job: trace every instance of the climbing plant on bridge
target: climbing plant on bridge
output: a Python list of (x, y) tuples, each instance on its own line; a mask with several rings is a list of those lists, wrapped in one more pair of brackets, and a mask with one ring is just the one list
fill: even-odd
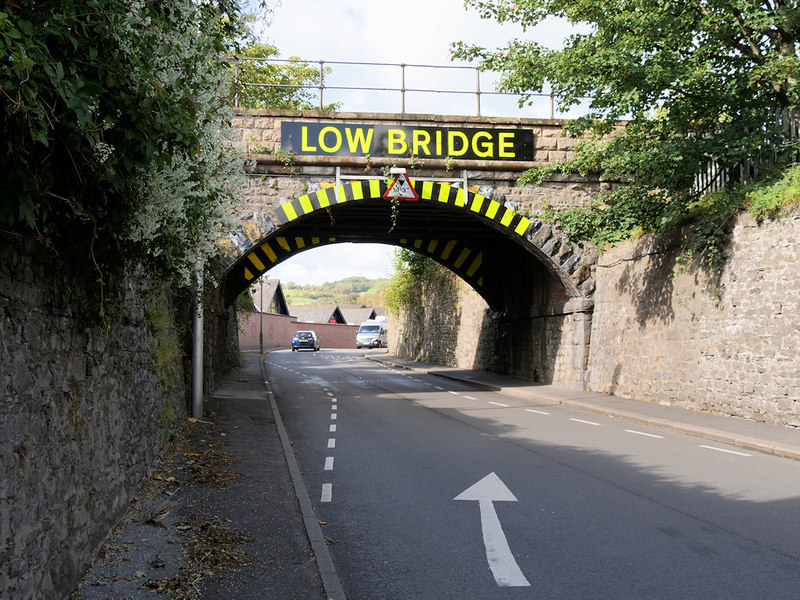
[(240, 29), (238, 0), (8, 0), (0, 8), (0, 126), (3, 131), (0, 167), (0, 222), (20, 233), (33, 232), (66, 260), (85, 259), (99, 269), (122, 256), (145, 258), (187, 283), (196, 261), (213, 254), (219, 231), (228, 218), (236, 184), (232, 176), (239, 168), (237, 154), (225, 139), (230, 127), (230, 65), (225, 58), (234, 50)]
[(385, 300), (386, 307), (391, 314), (398, 315), (403, 310), (408, 310), (413, 307), (421, 308), (420, 301), (426, 286), (437, 283), (441, 285), (446, 280), (455, 281), (456, 277), (448, 270), (430, 258), (405, 248), (396, 248), (393, 260), (394, 272), (386, 291)]
[[(332, 70), (325, 66), (320, 74), (320, 69), (295, 57), (283, 62), (274, 62), (259, 59), (277, 59), (280, 51), (274, 46), (251, 41), (237, 53), (235, 66), (236, 88), (239, 106), (249, 108), (290, 109), (320, 109), (319, 103), (314, 101), (314, 88), (320, 84), (320, 77), (324, 78)], [(341, 103), (331, 103), (323, 105), (322, 110), (337, 110)]]
[[(552, 219), (575, 240), (589, 240), (602, 247), (641, 232), (686, 231), (686, 221), (719, 211), (712, 201), (698, 202), (702, 191), (695, 184), (695, 177), (713, 161), (725, 171), (747, 159), (757, 161), (769, 153), (779, 158), (797, 151), (800, 138), (787, 136), (777, 113), (800, 108), (800, 94), (797, 85), (800, 74), (800, 15), (794, 0), (661, 0), (655, 3), (636, 0), (465, 0), (484, 17), (534, 26), (551, 15), (581, 26), (566, 42), (563, 49), (551, 50), (529, 39), (512, 41), (504, 49), (490, 50), (460, 42), (452, 50), (457, 59), (478, 59), (485, 69), (501, 72), (504, 90), (525, 94), (540, 91), (549, 85), (563, 110), (578, 103), (585, 97), (592, 97), (590, 113), (568, 124), (569, 134), (584, 137), (570, 159), (525, 173), (520, 182), (536, 184), (556, 172), (600, 173), (604, 179), (622, 183), (602, 192), (590, 208), (550, 214)], [(730, 198), (719, 194), (720, 201), (730, 203), (729, 212), (739, 207)], [(619, 120), (629, 120), (620, 128)]]

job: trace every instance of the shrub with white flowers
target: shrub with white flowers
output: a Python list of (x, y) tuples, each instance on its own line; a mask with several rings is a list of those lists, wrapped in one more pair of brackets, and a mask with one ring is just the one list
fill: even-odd
[(232, 216), (241, 162), (229, 140), (231, 127), (229, 57), (242, 31), (239, 0), (16, 0), (0, 5), (0, 126), (4, 132), (0, 157), (0, 220), (6, 228), (35, 234), (65, 259), (110, 264), (121, 255), (149, 260), (155, 267), (176, 275), (179, 282), (188, 284), (196, 264), (215, 253), (215, 241)]

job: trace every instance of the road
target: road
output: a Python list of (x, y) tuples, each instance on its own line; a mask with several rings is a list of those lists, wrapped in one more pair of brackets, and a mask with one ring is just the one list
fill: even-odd
[(349, 600), (386, 599), (700, 599), (794, 599), (800, 597), (800, 463), (612, 419), (480, 390), (467, 384), (383, 366), (363, 358), (364, 351), (324, 350), (317, 352), (274, 351), (265, 358), (269, 380)]

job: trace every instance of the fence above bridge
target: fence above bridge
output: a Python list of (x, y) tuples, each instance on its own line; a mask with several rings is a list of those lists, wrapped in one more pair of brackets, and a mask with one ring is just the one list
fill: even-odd
[[(239, 57), (236, 71), (237, 105), (241, 90), (248, 87), (296, 90), (306, 90), (313, 93), (316, 106), (321, 110), (327, 104), (340, 102), (342, 110), (353, 112), (380, 112), (434, 114), (539, 118), (573, 118), (586, 113), (588, 102), (569, 111), (559, 111), (555, 97), (548, 93), (521, 94), (498, 91), (497, 74), (484, 71), (478, 66), (462, 65), (447, 65), (311, 60), (247, 57)], [(241, 78), (238, 65), (246, 62), (259, 65), (316, 67), (316, 81), (304, 83), (257, 83)], [(356, 84), (368, 80), (372, 85)]]

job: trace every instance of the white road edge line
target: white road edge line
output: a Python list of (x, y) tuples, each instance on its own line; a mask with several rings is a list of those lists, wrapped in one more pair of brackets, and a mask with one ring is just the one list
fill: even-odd
[(752, 454), (735, 451), (706, 445), (699, 445), (699, 447), (720, 452), (746, 457), (751, 457)]
[(664, 436), (657, 435), (639, 431), (626, 429), (625, 432), (642, 436), (650, 437), (651, 438), (664, 439)]
[(477, 400), (476, 398), (471, 396), (465, 395), (464, 397), (467, 399), (473, 400)]
[(489, 405), (490, 404), (502, 407), (510, 407), (510, 405), (505, 404), (497, 402), (491, 401), (489, 401)]
[[(318, 517), (312, 504), (310, 495), (304, 481), (276, 402), (269, 384), (265, 384), (266, 395), (270, 403), (281, 443), (282, 448), (289, 470), (292, 482), (301, 511), (302, 517), (317, 564), (325, 591), (329, 600), (345, 600), (346, 597), (330, 553), (327, 541), (322, 533)], [(263, 361), (259, 364), (265, 380), (268, 376)]]
[(570, 420), (575, 422), (596, 426), (600, 426), (601, 424), (600, 423), (574, 418), (570, 418)]
[(523, 409), (527, 412), (544, 415), (551, 415), (549, 414), (551, 413), (538, 410), (530, 409)]
[(322, 485), (321, 502), (326, 503), (331, 502), (332, 498), (332, 483), (326, 483)]

